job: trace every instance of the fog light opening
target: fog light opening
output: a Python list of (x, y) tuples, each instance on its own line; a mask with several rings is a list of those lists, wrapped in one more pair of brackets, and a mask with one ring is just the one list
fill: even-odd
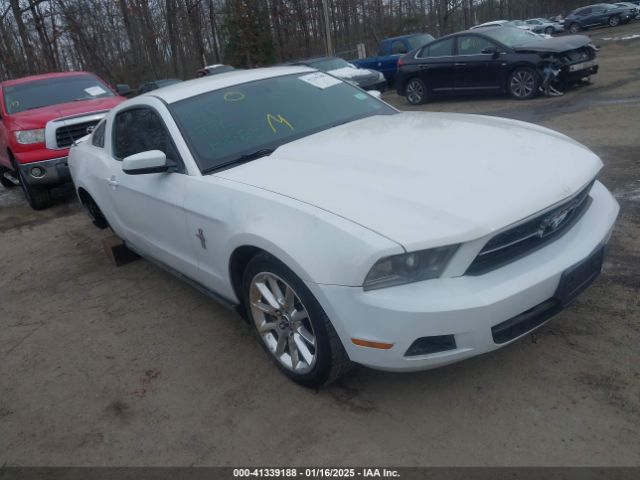
[(45, 175), (46, 171), (46, 170), (40, 167), (33, 167), (30, 172), (31, 176), (35, 178), (41, 178)]
[(414, 341), (405, 354), (406, 357), (424, 355), (436, 353), (444, 351), (453, 350), (457, 348), (454, 335), (444, 335), (440, 336), (421, 337)]

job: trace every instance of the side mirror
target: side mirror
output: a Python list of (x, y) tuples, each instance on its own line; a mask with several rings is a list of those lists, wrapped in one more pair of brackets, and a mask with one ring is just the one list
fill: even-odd
[(168, 170), (167, 159), (164, 152), (157, 150), (150, 150), (129, 156), (123, 159), (122, 166), (124, 173), (131, 175), (158, 173), (166, 172)]
[(127, 84), (117, 84), (116, 87), (116, 91), (118, 95), (126, 97), (132, 93), (132, 91), (129, 85)]
[(381, 98), (381, 92), (377, 90), (369, 90), (367, 93), (373, 97), (379, 99)]
[(492, 58), (497, 58), (499, 55), (499, 51), (497, 47), (493, 46), (488, 46), (490, 47), (487, 47), (480, 53), (485, 54), (490, 54), (494, 57)]

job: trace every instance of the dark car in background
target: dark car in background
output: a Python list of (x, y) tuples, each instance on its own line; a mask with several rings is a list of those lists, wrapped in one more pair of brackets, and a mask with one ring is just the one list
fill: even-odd
[(628, 2), (617, 2), (613, 4), (621, 8), (626, 11), (629, 16), (629, 21), (638, 19), (639, 13), (640, 13), (640, 9), (639, 5), (634, 3)]
[(409, 53), (400, 59), (396, 79), (396, 88), (399, 95), (406, 97), (409, 103), (416, 105), (424, 103), (433, 95), (454, 94), (473, 92), (507, 92), (514, 98), (522, 100), (530, 99), (537, 95), (542, 82), (544, 66), (552, 63), (560, 69), (559, 80), (565, 83), (571, 83), (598, 72), (595, 48), (588, 37), (582, 35), (548, 38), (517, 28), (509, 27), (488, 27), (458, 33), (441, 38)]
[(183, 81), (179, 79), (160, 79), (141, 84), (138, 88), (137, 93), (138, 95), (167, 86), (178, 83)]
[(418, 33), (386, 38), (380, 42), (377, 56), (354, 60), (351, 61), (355, 66), (359, 68), (376, 70), (382, 73), (390, 84), (393, 84), (397, 68), (397, 63), (400, 56), (433, 40), (433, 36), (427, 33)]
[(383, 92), (387, 86), (387, 81), (384, 75), (380, 72), (371, 69), (359, 68), (339, 57), (318, 57), (307, 59), (299, 60), (288, 63), (290, 65), (304, 65), (330, 74), (343, 80), (353, 84), (365, 90), (376, 90)]
[(575, 10), (568, 15), (564, 20), (564, 28), (571, 33), (576, 33), (593, 27), (604, 26), (614, 27), (622, 23), (630, 21), (630, 14), (624, 9), (614, 4), (605, 4), (603, 3), (582, 7)]

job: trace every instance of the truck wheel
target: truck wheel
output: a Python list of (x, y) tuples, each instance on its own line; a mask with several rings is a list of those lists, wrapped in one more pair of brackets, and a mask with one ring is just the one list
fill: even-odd
[(611, 27), (615, 27), (619, 25), (620, 23), (620, 17), (616, 15), (612, 16), (611, 16), (608, 21), (608, 25)]
[(269, 356), (283, 373), (295, 382), (306, 387), (319, 387), (331, 383), (349, 370), (351, 363), (336, 332), (323, 309), (306, 285), (287, 266), (267, 253), (260, 253), (250, 260), (243, 275), (242, 297), (250, 322), (254, 324), (261, 343)]
[(512, 97), (519, 100), (527, 100), (533, 98), (537, 95), (540, 82), (538, 74), (531, 68), (527, 67), (518, 67), (509, 76), (507, 84), (507, 90)]
[(574, 23), (571, 24), (569, 28), (570, 33), (574, 34), (578, 33), (581, 29), (580, 25), (579, 24), (574, 22)]
[(427, 91), (426, 87), (424, 83), (421, 79), (417, 78), (411, 78), (407, 83), (405, 89), (405, 95), (409, 103), (413, 105), (420, 105), (426, 103), (427, 99)]
[(50, 190), (46, 189), (39, 189), (30, 185), (26, 182), (20, 168), (15, 168), (18, 173), (21, 186), (26, 199), (30, 206), (35, 210), (40, 210), (48, 207), (52, 205), (53, 201)]

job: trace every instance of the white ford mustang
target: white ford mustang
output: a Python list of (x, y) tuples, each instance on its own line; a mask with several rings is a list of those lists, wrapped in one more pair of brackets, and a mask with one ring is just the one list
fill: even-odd
[(85, 141), (72, 149), (68, 161), (80, 200), (98, 227), (110, 227), (130, 248), (247, 316), (273, 361), (294, 381), (309, 387), (329, 383), (346, 370), (352, 361), (383, 370), (420, 370), (450, 363), (501, 347), (535, 329), (568, 304), (598, 275), (618, 210), (617, 202), (597, 178), (601, 160), (584, 146), (552, 130), (516, 121), (489, 117), (435, 113), (401, 113), (375, 97), (333, 77), (301, 66), (233, 72), (177, 84), (124, 102), (110, 112)]

